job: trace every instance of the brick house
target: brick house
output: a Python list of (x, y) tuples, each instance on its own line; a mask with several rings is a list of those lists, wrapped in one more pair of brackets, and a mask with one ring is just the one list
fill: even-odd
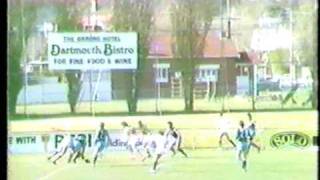
[[(195, 84), (194, 88), (195, 98), (202, 98), (207, 96), (223, 94), (227, 90), (231, 96), (237, 93), (236, 79), (237, 73), (236, 64), (242, 61), (238, 52), (232, 40), (228, 39), (223, 39), (223, 45), (218, 32), (210, 32), (207, 37), (203, 55), (196, 63), (195, 76)], [(168, 98), (182, 97), (183, 96), (181, 71), (179, 67), (183, 61), (183, 59), (175, 59), (171, 46), (172, 42), (170, 33), (163, 33), (152, 36), (151, 40), (148, 60), (145, 67), (144, 74), (142, 82), (140, 98), (149, 98), (156, 97), (157, 89), (159, 86), (161, 97)], [(126, 71), (112, 70), (112, 84), (113, 98), (116, 99), (125, 97), (124, 91), (125, 85), (121, 76)], [(225, 89), (220, 87), (227, 87)]]

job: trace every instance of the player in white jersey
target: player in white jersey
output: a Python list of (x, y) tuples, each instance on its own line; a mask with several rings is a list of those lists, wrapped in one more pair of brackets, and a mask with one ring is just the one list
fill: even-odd
[(49, 154), (48, 160), (50, 160), (54, 157), (59, 154), (63, 154), (63, 155), (67, 152), (68, 148), (68, 146), (70, 143), (71, 136), (70, 138), (68, 134), (64, 134), (64, 137), (62, 141), (54, 151), (50, 156)]
[(155, 153), (156, 157), (154, 162), (153, 165), (151, 172), (155, 173), (158, 165), (159, 160), (162, 156), (168, 152), (167, 139), (167, 137), (165, 136), (163, 131), (159, 131), (159, 135), (158, 133), (155, 137), (155, 142), (156, 146)]
[(168, 123), (168, 128), (165, 133), (165, 135), (167, 139), (168, 145), (168, 147), (173, 153), (174, 156), (176, 154), (176, 150), (183, 154), (185, 157), (189, 157), (188, 156), (181, 147), (182, 137), (179, 131), (175, 128), (174, 127), (172, 122), (170, 120)]
[(146, 155), (142, 160), (143, 162), (146, 158), (150, 158), (152, 157), (151, 155), (151, 151), (150, 153), (152, 146), (152, 140), (151, 135), (152, 135), (150, 130), (148, 129), (146, 125), (141, 122), (143, 121), (138, 121), (138, 129), (140, 132), (142, 136), (142, 146), (145, 151)]
[(133, 151), (129, 145), (129, 138), (132, 131), (132, 127), (129, 126), (127, 122), (123, 121), (122, 123), (121, 121), (122, 128), (123, 126), (122, 141), (127, 144), (126, 147), (130, 152), (131, 154)]
[(104, 127), (104, 123), (101, 123), (99, 128), (96, 132), (94, 140), (94, 144), (93, 159), (93, 165), (95, 166), (98, 156), (106, 147), (107, 149), (108, 144), (111, 143), (111, 139), (108, 132)]
[(74, 141), (74, 137), (70, 134), (69, 135), (65, 134), (61, 144), (58, 149), (52, 156), (48, 157), (48, 160), (51, 160), (53, 158), (55, 159), (51, 162), (54, 164), (56, 164), (57, 161), (65, 155), (67, 151), (72, 149)]
[(140, 134), (138, 134), (136, 129), (134, 128), (133, 127), (129, 133), (128, 146), (132, 155), (136, 155), (137, 154), (141, 155), (141, 154), (138, 148), (138, 143), (140, 140), (141, 136), (138, 135)]
[(122, 141), (126, 143), (127, 143), (127, 148), (131, 154), (133, 159), (135, 159), (136, 154), (140, 155), (141, 157), (141, 153), (138, 148), (138, 142), (140, 141), (141, 137), (137, 132), (137, 130), (128, 125), (129, 124), (123, 121), (121, 124), (123, 127)]
[(237, 146), (237, 154), (238, 160), (242, 162), (242, 167), (245, 172), (247, 169), (247, 158), (250, 148), (250, 139), (251, 139), (249, 130), (247, 128), (246, 129), (243, 121), (240, 121), (240, 126), (237, 130), (236, 134)]
[(220, 115), (220, 117), (218, 121), (219, 133), (220, 134), (219, 139), (219, 146), (222, 147), (222, 141), (223, 137), (226, 137), (228, 141), (229, 142), (234, 146), (232, 147), (236, 147), (235, 143), (232, 141), (229, 135), (230, 123), (229, 119), (223, 117), (223, 112), (221, 112)]

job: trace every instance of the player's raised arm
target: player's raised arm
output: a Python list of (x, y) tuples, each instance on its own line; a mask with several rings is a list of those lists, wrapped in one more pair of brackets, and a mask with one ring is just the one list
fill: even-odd
[(181, 132), (177, 129), (175, 127), (175, 131), (177, 135), (177, 138), (181, 138)]
[(241, 133), (239, 127), (237, 130), (235, 139), (238, 140), (240, 139)]
[(105, 130), (106, 136), (107, 139), (109, 144), (112, 142), (112, 138), (111, 140), (108, 130)]
[(170, 133), (170, 129), (166, 129), (164, 133), (164, 136), (167, 137), (168, 137)]
[(94, 142), (96, 142), (98, 140), (99, 134), (99, 129), (96, 129), (95, 132), (94, 138)]

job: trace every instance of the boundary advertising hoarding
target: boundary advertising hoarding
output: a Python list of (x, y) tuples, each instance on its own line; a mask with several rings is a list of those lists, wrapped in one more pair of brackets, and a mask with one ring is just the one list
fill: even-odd
[[(18, 134), (10, 135), (8, 141), (9, 145), (8, 152), (13, 154), (46, 153), (50, 153), (54, 151), (58, 148), (64, 137), (70, 134), (76, 136), (80, 135), (84, 137), (86, 141), (86, 146), (87, 144), (86, 151), (88, 152), (92, 152), (94, 143), (94, 139), (95, 131), (88, 131), (86, 132), (75, 132), (69, 133), (55, 132), (44, 134)], [(122, 134), (119, 132), (109, 132), (112, 140), (109, 147), (107, 147), (108, 151), (122, 151), (126, 150), (126, 142), (123, 141)]]
[[(72, 132), (68, 133), (62, 132), (54, 132), (39, 134), (41, 133), (16, 133), (9, 135), (8, 140), (9, 153), (14, 154), (50, 153), (53, 152), (62, 142), (64, 137), (70, 134), (76, 136), (83, 136), (86, 141), (86, 152), (92, 152), (94, 144), (94, 131), (81, 131), (79, 132)], [(308, 135), (302, 132), (282, 132), (274, 133), (269, 133), (258, 135), (260, 137), (265, 140), (257, 142), (264, 147), (269, 147), (277, 149), (286, 148), (294, 148), (303, 149), (312, 146), (318, 146), (317, 141), (317, 136), (309, 134)], [(182, 130), (183, 138), (182, 146), (195, 149), (196, 148), (211, 148), (218, 147), (218, 141), (219, 135), (211, 130), (186, 131)], [(111, 130), (109, 134), (112, 141), (106, 150), (109, 151), (125, 151), (127, 144), (123, 139), (123, 134), (119, 131)], [(143, 139), (139, 138), (136, 144), (137, 147), (141, 147)], [(156, 147), (154, 143), (152, 147)], [(154, 137), (150, 138), (154, 140)]]
[(78, 32), (76, 33), (49, 33), (48, 38), (48, 61), (50, 70), (77, 70), (100, 69), (137, 69), (137, 33), (133, 32), (119, 33), (95, 32)]
[[(86, 142), (86, 152), (93, 152), (95, 133), (94, 131), (82, 131), (80, 132), (72, 132), (68, 133), (62, 132), (53, 132), (41, 134), (37, 133), (18, 133), (9, 135), (8, 140), (8, 152), (11, 154), (23, 154), (44, 153), (51, 153), (59, 149), (60, 145), (65, 137), (70, 135), (75, 136), (83, 136)], [(111, 139), (111, 143), (107, 146), (105, 150), (110, 151), (127, 151), (127, 142), (124, 141), (123, 133), (119, 131), (108, 131)], [(142, 137), (138, 136), (136, 146), (138, 149), (142, 148)], [(153, 151), (155, 147), (154, 141), (151, 145), (153, 147), (151, 151)], [(153, 140), (155, 135), (151, 135)]]

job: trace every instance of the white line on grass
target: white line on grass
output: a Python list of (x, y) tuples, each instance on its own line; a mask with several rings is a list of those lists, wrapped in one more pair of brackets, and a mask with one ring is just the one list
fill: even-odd
[(46, 175), (39, 178), (36, 180), (44, 180), (49, 178), (60, 172), (70, 168), (72, 166), (68, 166), (64, 167), (58, 168), (51, 172), (47, 174)]

